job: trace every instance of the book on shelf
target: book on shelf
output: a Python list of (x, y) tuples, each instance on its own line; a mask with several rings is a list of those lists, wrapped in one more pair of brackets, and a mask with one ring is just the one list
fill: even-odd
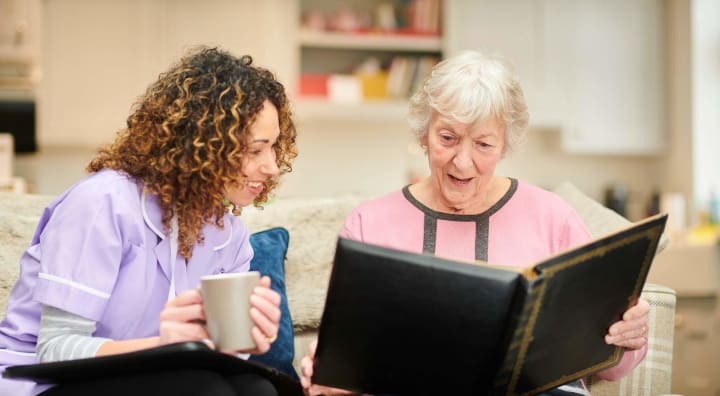
[(406, 98), (412, 95), (420, 86), (435, 64), (439, 61), (437, 57), (431, 56), (396, 56), (391, 61), (388, 69), (387, 88), (387, 93), (390, 98)]
[(604, 343), (604, 337), (611, 324), (621, 319), (622, 314), (637, 302), (658, 246), (667, 218), (664, 214), (651, 217), (628, 227), (542, 260), (526, 268), (499, 266), (481, 262), (468, 263), (426, 254), (411, 253), (339, 238), (317, 345), (313, 382), (365, 393), (411, 394), (454, 394), (532, 395), (590, 375), (619, 363), (624, 348)]
[(440, 32), (441, 25), (440, 0), (412, 0), (409, 5), (407, 10), (409, 26), (415, 31), (422, 32), (431, 32), (436, 34)]

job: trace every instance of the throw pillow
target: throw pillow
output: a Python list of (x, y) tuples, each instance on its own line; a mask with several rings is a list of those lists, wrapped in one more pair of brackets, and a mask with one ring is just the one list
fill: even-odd
[[(628, 226), (632, 223), (627, 219), (588, 196), (571, 183), (565, 182), (556, 187), (553, 192), (565, 200), (577, 213), (583, 221), (591, 235), (595, 238)], [(662, 234), (656, 253), (660, 252), (667, 246), (669, 239), (666, 233)]]
[(298, 380), (297, 374), (293, 366), (294, 350), (294, 339), (292, 319), (289, 310), (285, 284), (285, 269), (284, 264), (289, 242), (289, 233), (285, 228), (277, 227), (254, 233), (250, 237), (250, 243), (254, 251), (254, 256), (250, 264), (250, 270), (255, 270), (271, 278), (271, 288), (281, 295), (281, 317), (278, 334), (269, 351), (262, 355), (251, 355), (250, 360), (258, 362), (277, 369)]

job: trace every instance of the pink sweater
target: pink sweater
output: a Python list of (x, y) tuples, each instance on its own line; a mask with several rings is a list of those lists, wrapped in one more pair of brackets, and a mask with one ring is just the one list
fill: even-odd
[[(496, 264), (523, 267), (562, 251), (590, 240), (591, 236), (575, 211), (558, 196), (532, 185), (511, 179), (511, 187), (502, 199), (484, 213), (473, 215), (460, 215), (437, 212), (423, 205), (410, 194), (408, 187), (375, 200), (369, 201), (355, 208), (346, 219), (341, 235), (347, 238), (392, 248), (414, 252), (426, 252), (445, 257), (464, 260), (482, 260)], [(636, 350), (626, 350), (619, 365), (596, 374), (602, 379), (615, 380), (624, 376), (641, 362), (647, 351), (646, 347)]]

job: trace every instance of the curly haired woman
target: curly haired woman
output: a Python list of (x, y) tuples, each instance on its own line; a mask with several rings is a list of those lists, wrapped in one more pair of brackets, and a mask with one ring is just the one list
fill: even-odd
[[(263, 204), (277, 184), (280, 175), (291, 170), (291, 163), (296, 155), (296, 134), (284, 88), (269, 71), (255, 66), (249, 56), (238, 58), (218, 49), (200, 48), (193, 51), (157, 79), (141, 97), (113, 144), (101, 149), (88, 166), (89, 175), (62, 194), (44, 210), (30, 247), (21, 258), (21, 274), (11, 293), (6, 316), (0, 325), (0, 370), (10, 365), (101, 356), (138, 350), (182, 341), (207, 340), (202, 299), (196, 288), (202, 275), (247, 271), (253, 254), (249, 241), (249, 232), (237, 216), (243, 206)], [(200, 370), (178, 370), (49, 387), (26, 381), (0, 379), (0, 394), (24, 395), (145, 394), (200, 395), (277, 394), (269, 382), (258, 376), (224, 376)], [(251, 298), (252, 335), (257, 346), (256, 350), (227, 352), (260, 354), (267, 351), (278, 330), (280, 296), (270, 288), (270, 279), (264, 276)]]

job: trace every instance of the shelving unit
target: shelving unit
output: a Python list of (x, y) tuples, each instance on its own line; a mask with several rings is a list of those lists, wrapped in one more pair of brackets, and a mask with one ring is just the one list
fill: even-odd
[(441, 53), (442, 49), (441, 36), (382, 33), (357, 33), (323, 32), (301, 30), (299, 37), (299, 42), (302, 48), (325, 48), (342, 49), (395, 51), (400, 52), (420, 52)]
[(297, 113), (296, 119), (300, 121), (341, 119), (348, 120), (367, 120), (379, 122), (402, 122), (408, 110), (408, 100), (370, 100), (355, 104), (341, 103), (336, 103), (321, 99), (306, 98), (295, 102), (294, 112)]
[[(307, 12), (323, 15), (328, 24), (341, 7), (351, 7), (352, 11), (343, 8), (343, 12), (359, 15), (373, 14), (380, 7), (388, 5), (380, 1), (366, 0), (340, 4), (331, 1), (309, 0), (299, 0), (298, 31), (297, 37), (298, 63), (297, 84), (298, 94), (294, 101), (297, 117), (301, 120), (325, 120), (338, 119), (392, 121), (401, 121), (407, 111), (407, 99), (412, 89), (423, 76), (417, 75), (429, 70), (427, 59), (441, 60), (443, 51), (443, 38), (439, 33), (417, 31), (408, 26), (401, 26), (396, 30), (381, 30), (374, 25), (348, 31), (304, 27), (303, 18)], [(332, 95), (330, 76), (352, 76), (359, 66), (371, 62), (381, 73), (371, 72), (370, 77), (377, 76), (374, 94), (368, 94), (366, 82), (357, 81), (363, 96), (348, 100), (340, 100)], [(397, 0), (392, 3), (398, 17), (409, 4), (423, 3), (427, 5), (436, 1), (439, 8), (443, 5), (442, 0), (423, 0), (411, 2)], [(390, 85), (389, 81), (397, 81), (396, 75), (401, 75), (403, 83)], [(315, 84), (312, 89), (308, 89), (309, 84)], [(319, 88), (323, 83), (326, 90)], [(402, 58), (402, 62), (396, 62), (398, 58)], [(402, 63), (399, 69), (396, 63)]]

